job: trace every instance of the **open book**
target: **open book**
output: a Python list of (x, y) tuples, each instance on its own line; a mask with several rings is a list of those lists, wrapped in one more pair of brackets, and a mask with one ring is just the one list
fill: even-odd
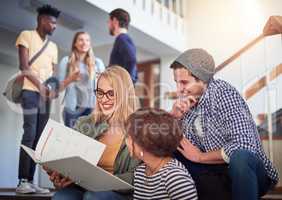
[(49, 120), (40, 138), (35, 150), (25, 146), (21, 145), (28, 155), (37, 163), (45, 166), (71, 179), (77, 184), (86, 189), (92, 191), (97, 191), (118, 190), (131, 189), (134, 187), (108, 172), (98, 166), (97, 165), (105, 149), (105, 145), (66, 126), (53, 120), (49, 119)]

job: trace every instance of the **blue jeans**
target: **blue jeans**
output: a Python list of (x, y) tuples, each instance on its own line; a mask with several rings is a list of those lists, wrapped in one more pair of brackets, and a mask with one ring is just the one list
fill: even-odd
[[(174, 156), (183, 163), (186, 167), (190, 173), (195, 182), (198, 191), (199, 199), (210, 199), (211, 196), (215, 197), (216, 194), (218, 196), (213, 199), (230, 199), (231, 195), (233, 200), (255, 200), (259, 199), (259, 197), (264, 195), (272, 186), (271, 181), (267, 175), (263, 162), (254, 154), (246, 150), (237, 150), (231, 155), (229, 165), (225, 164), (215, 165), (194, 163), (186, 159), (178, 152)], [(202, 190), (206, 192), (205, 194), (201, 194)]]
[[(35, 149), (42, 132), (49, 118), (50, 110), (50, 101), (42, 101), (38, 92), (23, 90), (22, 93), (22, 101), (21, 105), (23, 110), (23, 126), (24, 132), (22, 138), (21, 144), (29, 147)], [(27, 155), (23, 149), (20, 149), (19, 167), (18, 178), (21, 179), (27, 179), (32, 182), (35, 170), (35, 164), (31, 158)]]
[(72, 111), (66, 108), (64, 108), (63, 113), (63, 117), (65, 126), (72, 128), (75, 124), (76, 121), (79, 117), (88, 115), (92, 112), (92, 108), (77, 108), (76, 111)]
[(127, 198), (123, 196), (116, 192), (111, 191), (95, 192), (88, 191), (76, 185), (72, 185), (72, 186), (67, 187), (60, 190), (56, 192), (52, 198), (52, 200), (126, 200)]
[(255, 200), (259, 199), (259, 197), (264, 195), (272, 186), (271, 180), (268, 176), (263, 163), (256, 155), (246, 150), (238, 150), (234, 152), (230, 158), (229, 169), (229, 175), (232, 181), (232, 199), (241, 200)]

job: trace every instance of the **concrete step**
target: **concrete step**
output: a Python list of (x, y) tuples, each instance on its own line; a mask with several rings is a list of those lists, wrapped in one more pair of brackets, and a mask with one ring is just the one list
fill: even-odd
[(51, 200), (52, 195), (53, 197), (54, 192), (53, 192), (46, 194), (18, 194), (16, 193), (14, 188), (6, 188), (8, 189), (3, 188), (1, 189), (0, 190), (0, 200)]
[[(54, 193), (54, 191), (48, 194), (27, 194), (25, 195), (16, 193), (14, 188), (9, 188), (7, 189), (4, 188), (0, 189), (0, 200), (51, 200), (52, 197)], [(261, 200), (282, 200), (282, 193), (280, 192), (270, 192), (270, 193), (261, 198)]]

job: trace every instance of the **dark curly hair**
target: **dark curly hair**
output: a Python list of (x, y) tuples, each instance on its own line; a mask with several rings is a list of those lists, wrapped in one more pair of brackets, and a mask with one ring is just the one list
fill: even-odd
[(37, 9), (38, 16), (45, 15), (52, 16), (56, 18), (58, 18), (61, 12), (56, 8), (51, 6), (52, 5), (45, 4), (47, 5), (44, 5), (38, 8)]
[(126, 123), (126, 128), (127, 134), (131, 136), (132, 140), (146, 151), (158, 157), (171, 156), (177, 149), (183, 136), (178, 120), (174, 118), (167, 112), (163, 110), (159, 109), (148, 108), (144, 108), (138, 110), (134, 113), (130, 115)]
[(119, 8), (116, 9), (110, 12), (109, 17), (110, 15), (110, 19), (116, 18), (118, 20), (119, 24), (119, 26), (122, 28), (126, 28), (127, 30), (130, 22), (130, 16), (128, 12), (123, 9)]

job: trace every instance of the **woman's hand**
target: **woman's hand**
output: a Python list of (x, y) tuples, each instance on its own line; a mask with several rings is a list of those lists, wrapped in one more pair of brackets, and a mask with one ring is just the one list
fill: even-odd
[(72, 72), (61, 82), (60, 83), (60, 87), (59, 91), (60, 91), (64, 90), (67, 86), (73, 82), (77, 81), (81, 79), (81, 75), (79, 70), (76, 70)]
[(78, 69), (70, 73), (68, 77), (70, 80), (70, 82), (77, 81), (81, 79), (81, 75), (79, 70)]
[(43, 166), (43, 169), (46, 171), (49, 176), (50, 181), (52, 182), (56, 189), (59, 189), (64, 188), (68, 186), (73, 183), (73, 181), (67, 177), (65, 177), (61, 176), (58, 172), (54, 171), (53, 171), (49, 169), (45, 166)]
[(64, 188), (72, 184), (73, 182), (72, 180), (67, 177), (64, 177), (59, 174), (59, 173), (54, 171), (49, 178), (53, 183), (56, 189), (59, 189)]

